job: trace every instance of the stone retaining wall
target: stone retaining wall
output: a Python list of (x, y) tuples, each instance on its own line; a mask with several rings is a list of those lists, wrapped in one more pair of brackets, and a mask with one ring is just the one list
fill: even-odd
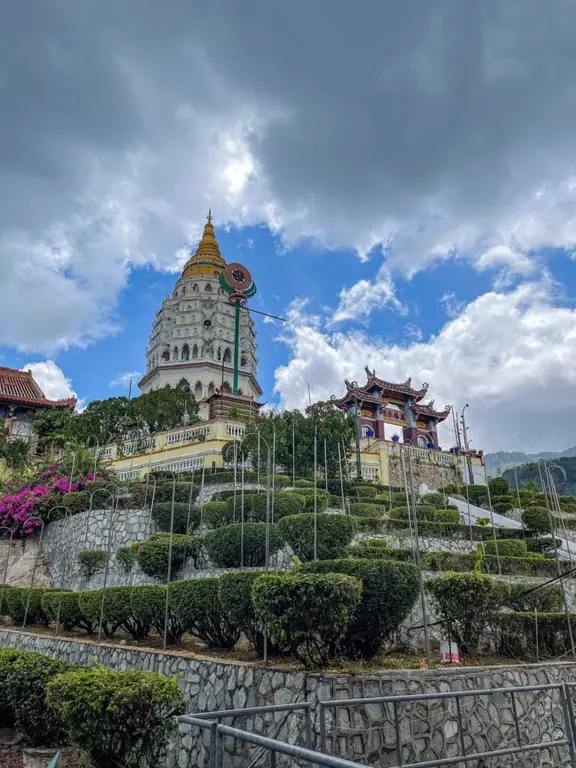
[[(179, 654), (39, 636), (12, 630), (0, 630), (0, 646), (32, 650), (86, 666), (99, 662), (118, 670), (138, 669), (153, 670), (165, 675), (177, 675), (190, 713), (221, 709), (240, 708), (307, 701), (312, 705), (313, 746), (319, 748), (319, 725), (318, 700), (359, 698), (405, 694), (418, 694), (576, 681), (576, 664), (566, 663), (479, 668), (456, 668), (437, 670), (393, 670), (367, 676), (353, 676), (346, 674), (313, 674), (286, 668), (266, 668), (260, 665), (228, 662)], [(458, 754), (460, 739), (454, 701), (449, 699), (398, 705), (400, 732), (395, 732), (390, 705), (376, 704), (344, 707), (327, 719), (328, 751), (362, 763), (387, 768), (398, 764), (397, 743), (399, 738), (404, 763), (434, 759)], [(501, 694), (493, 697), (471, 697), (462, 701), (466, 750), (472, 753), (517, 745), (510, 696)], [(564, 726), (557, 692), (521, 693), (517, 698), (521, 736), (524, 744), (563, 738)], [(302, 745), (304, 741), (304, 721), (301, 713), (284, 713), (226, 718), (227, 724)], [(195, 729), (182, 725), (171, 744), (166, 768), (208, 768), (209, 738), (206, 732), (200, 737)], [(570, 764), (565, 750), (547, 750), (483, 762), (484, 767), (520, 768), (556, 768)], [(224, 743), (226, 768), (244, 768), (269, 764), (257, 749), (226, 739)]]

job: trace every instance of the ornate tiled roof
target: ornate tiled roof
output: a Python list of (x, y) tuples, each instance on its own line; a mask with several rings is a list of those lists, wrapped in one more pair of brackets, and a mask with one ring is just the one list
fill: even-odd
[(374, 385), (378, 386), (384, 390), (395, 393), (408, 394), (414, 397), (417, 401), (424, 397), (428, 389), (428, 383), (423, 383), (420, 389), (413, 389), (411, 376), (404, 382), (399, 383), (386, 381), (377, 377), (374, 368), (372, 371), (365, 365), (365, 371), (368, 378), (368, 382), (363, 389), (368, 389)]
[(48, 400), (33, 378), (31, 371), (22, 371), (0, 366), (0, 402), (12, 404), (19, 404), (40, 407), (75, 407), (77, 398), (71, 398), (55, 401)]
[(219, 246), (215, 236), (211, 213), (210, 210), (203, 234), (196, 251), (186, 263), (182, 275), (185, 276), (206, 274), (212, 275), (216, 272), (220, 272), (225, 268), (226, 263), (221, 254)]
[(425, 404), (421, 403), (413, 404), (410, 409), (416, 414), (433, 417), (440, 421), (445, 420), (451, 411), (451, 405), (446, 405), (443, 411), (436, 411), (434, 408), (434, 400), (429, 401), (431, 402)]

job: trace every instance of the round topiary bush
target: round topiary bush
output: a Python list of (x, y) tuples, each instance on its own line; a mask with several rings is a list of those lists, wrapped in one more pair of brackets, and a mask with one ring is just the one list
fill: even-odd
[(253, 601), (256, 615), (273, 641), (295, 654), (306, 667), (326, 667), (333, 656), (338, 642), (347, 633), (355, 608), (360, 600), (361, 586), (359, 579), (336, 573), (319, 574), (307, 573), (283, 573), (260, 576), (253, 585)]
[[(316, 524), (316, 554), (318, 560), (331, 559), (343, 556), (356, 531), (355, 521), (350, 516), (323, 514), (318, 514)], [(314, 560), (314, 538), (315, 516), (310, 513), (283, 517), (278, 523), (278, 528), (281, 536), (290, 546), (296, 555), (303, 561)]]
[(213, 501), (205, 503), (202, 509), (202, 522), (212, 528), (218, 528), (232, 523), (232, 511), (228, 511), (227, 501), (221, 500), (223, 501)]
[(355, 517), (376, 518), (382, 518), (387, 513), (387, 509), (384, 505), (368, 503), (350, 503), (350, 514)]
[(430, 505), (436, 508), (444, 508), (448, 497), (441, 493), (428, 493), (420, 496), (421, 503), (426, 505)]
[[(132, 614), (135, 620), (140, 622), (141, 626), (154, 629), (162, 638), (165, 630), (166, 608), (166, 596), (167, 588), (163, 585), (147, 585), (132, 588), (130, 596), (130, 605)], [(171, 608), (169, 600), (168, 622), (166, 628), (168, 645), (180, 645), (184, 629)]]
[(460, 513), (457, 507), (456, 509), (437, 509), (434, 516), (433, 521), (436, 522), (448, 524), (458, 524), (460, 521)]
[(117, 766), (158, 765), (165, 764), (164, 756), (169, 737), (176, 728), (176, 716), (186, 712), (186, 702), (175, 677), (169, 678), (157, 673), (140, 671), (118, 672), (101, 666), (88, 669), (80, 669), (60, 675), (47, 684), (47, 711), (64, 725), (71, 741), (84, 751), (93, 765), (103, 768), (113, 768)]
[(116, 552), (116, 559), (126, 574), (131, 572), (136, 561), (136, 557), (135, 553), (131, 547), (120, 547)]
[(377, 491), (376, 487), (367, 485), (352, 485), (349, 494), (351, 502), (356, 501), (363, 501), (366, 499), (375, 498), (377, 495)]
[(294, 491), (286, 491), (286, 493), (294, 493), (304, 499), (304, 508), (305, 512), (314, 512), (314, 499), (316, 494), (316, 508), (317, 512), (322, 512), (329, 507), (331, 500), (331, 495), (323, 489), (319, 488), (314, 489), (314, 487), (309, 488), (303, 487), (305, 488), (298, 488)]
[(88, 578), (95, 574), (104, 570), (107, 559), (107, 554), (105, 550), (93, 549), (95, 550), (80, 550), (77, 554), (76, 558), (79, 565), (81, 574)]
[(46, 591), (42, 598), (42, 608), (48, 620), (58, 624), (69, 632), (75, 628), (79, 628), (85, 631), (89, 635), (93, 633), (94, 627), (94, 622), (83, 614), (79, 604), (79, 593), (68, 591)]
[(304, 564), (299, 569), (305, 572), (322, 573), (343, 573), (360, 579), (362, 583), (362, 595), (347, 632), (338, 644), (341, 652), (349, 658), (358, 659), (369, 659), (375, 656), (383, 645), (393, 634), (412, 609), (418, 597), (419, 591), (419, 581), (418, 570), (414, 564), (383, 559), (373, 560), (338, 559)]
[[(187, 503), (179, 502), (175, 502), (174, 507), (174, 514), (173, 533), (185, 534), (195, 529), (199, 522), (199, 511), (193, 503), (190, 509)], [(152, 516), (160, 531), (171, 531), (171, 513), (172, 506), (171, 501), (155, 503), (152, 512)]]
[[(266, 523), (247, 523), (243, 525), (239, 524), (227, 525), (207, 533), (203, 538), (204, 547), (209, 558), (217, 567), (260, 567), (265, 565), (266, 545)], [(285, 543), (276, 524), (269, 524), (269, 556), (272, 557)]]
[(210, 648), (232, 648), (239, 639), (240, 631), (233, 623), (224, 611), (219, 599), (219, 578), (199, 578), (175, 582), (170, 587), (170, 605), (176, 617), (186, 631), (198, 638)]
[[(71, 512), (72, 515), (89, 509), (90, 503), (90, 494), (86, 491), (75, 491), (69, 493), (63, 494), (59, 503), (67, 507)], [(95, 499), (99, 498), (96, 494), (94, 498)]]
[[(219, 599), (223, 610), (230, 620), (243, 634), (257, 652), (262, 654), (264, 646), (264, 636), (261, 623), (256, 615), (252, 599), (252, 589), (255, 581), (262, 575), (264, 571), (248, 571), (224, 574), (219, 579)], [(269, 645), (268, 652), (272, 650)]]
[(492, 540), (488, 540), (483, 543), (484, 553), (487, 555), (495, 556), (497, 552), (500, 557), (527, 557), (527, 550), (526, 541), (519, 539), (497, 539), (496, 541)]
[(548, 511), (544, 507), (532, 506), (524, 509), (522, 513), (522, 521), (526, 529), (533, 534), (539, 534), (550, 533), (550, 519)]
[[(270, 519), (275, 522), (281, 518), (290, 515), (303, 513), (306, 502), (306, 497), (302, 495), (292, 492), (276, 492), (270, 500)], [(253, 521), (260, 521), (265, 522), (266, 518), (266, 494), (255, 494), (251, 496), (251, 517)]]
[[(146, 541), (133, 545), (133, 549), (138, 563), (143, 571), (150, 576), (163, 579), (167, 579), (171, 534), (164, 532), (157, 532)], [(199, 548), (199, 538), (180, 534), (172, 534), (171, 571), (172, 577), (181, 568), (188, 556), (197, 557)]]

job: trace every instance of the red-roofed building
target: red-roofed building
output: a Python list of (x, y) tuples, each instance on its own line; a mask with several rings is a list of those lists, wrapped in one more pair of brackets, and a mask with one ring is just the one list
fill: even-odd
[(35, 412), (40, 409), (52, 407), (63, 408), (72, 410), (77, 402), (75, 397), (55, 401), (47, 399), (33, 377), (31, 371), (23, 371), (0, 366), (0, 423), (8, 427), (9, 434), (15, 437), (31, 438), (33, 434), (32, 429), (32, 420)]

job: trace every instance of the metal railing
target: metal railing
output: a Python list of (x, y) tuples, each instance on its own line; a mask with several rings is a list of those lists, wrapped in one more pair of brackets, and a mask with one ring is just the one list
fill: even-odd
[[(179, 723), (210, 731), (209, 757), (208, 768), (225, 768), (224, 737), (262, 748), (269, 756), (267, 763), (261, 761), (261, 754), (249, 761), (250, 766), (267, 764), (272, 768), (276, 768), (278, 754), (292, 759), (284, 765), (327, 766), (331, 768), (359, 768), (362, 764), (343, 757), (327, 753), (327, 712), (331, 710), (335, 713), (340, 708), (379, 705), (390, 708), (397, 763), (392, 768), (439, 768), (443, 766), (477, 766), (481, 761), (542, 750), (562, 750), (561, 764), (576, 768), (576, 750), (575, 746), (576, 722), (571, 694), (576, 688), (576, 682), (421, 694), (413, 694), (319, 701), (317, 705), (319, 724), (319, 752), (313, 749), (312, 719), (313, 711), (309, 702), (226, 710), (179, 716)], [(455, 712), (446, 708), (437, 714), (457, 721), (457, 730), (452, 734), (459, 748), (459, 754), (431, 759), (405, 762), (402, 748), (413, 745), (413, 733), (406, 735), (405, 724), (401, 722), (400, 709), (402, 705), (413, 703), (420, 706), (452, 699), (455, 703)], [(513, 717), (510, 723), (511, 737), (506, 739), (509, 746), (476, 752), (466, 747), (470, 735), (465, 727), (463, 700), (481, 697), (508, 696)], [(304, 746), (300, 746), (222, 723), (223, 719), (281, 712), (298, 712), (304, 713)], [(530, 743), (521, 736), (527, 729), (519, 714), (518, 695), (534, 693), (537, 697), (546, 692), (557, 695), (562, 721), (554, 721), (550, 712), (551, 731), (557, 731), (549, 739)], [(523, 717), (528, 717), (526, 703), (523, 702)], [(351, 733), (364, 729), (346, 728)], [(390, 728), (382, 722), (378, 729)]]
[[(495, 757), (519, 754), (542, 749), (567, 748), (572, 768), (576, 768), (576, 751), (574, 743), (575, 725), (573, 705), (567, 689), (576, 687), (576, 683), (562, 683), (487, 689), (483, 689), (426, 694), (413, 694), (352, 699), (318, 701), (320, 730), (320, 750), (325, 753), (327, 749), (326, 711), (353, 706), (380, 705), (389, 705), (392, 710), (392, 719), (395, 736), (398, 762), (393, 768), (430, 768), (470, 763)], [(402, 739), (399, 706), (404, 703), (414, 702), (420, 705), (426, 702), (442, 701), (449, 699), (455, 700), (460, 755), (415, 762), (404, 762), (402, 752), (403, 743)], [(466, 749), (465, 739), (466, 733), (461, 703), (463, 699), (481, 696), (494, 696), (497, 695), (510, 695), (513, 722), (517, 744), (513, 746), (481, 752), (472, 753)], [(564, 727), (564, 738), (533, 743), (522, 743), (516, 695), (520, 693), (541, 693), (547, 691), (558, 691)]]

